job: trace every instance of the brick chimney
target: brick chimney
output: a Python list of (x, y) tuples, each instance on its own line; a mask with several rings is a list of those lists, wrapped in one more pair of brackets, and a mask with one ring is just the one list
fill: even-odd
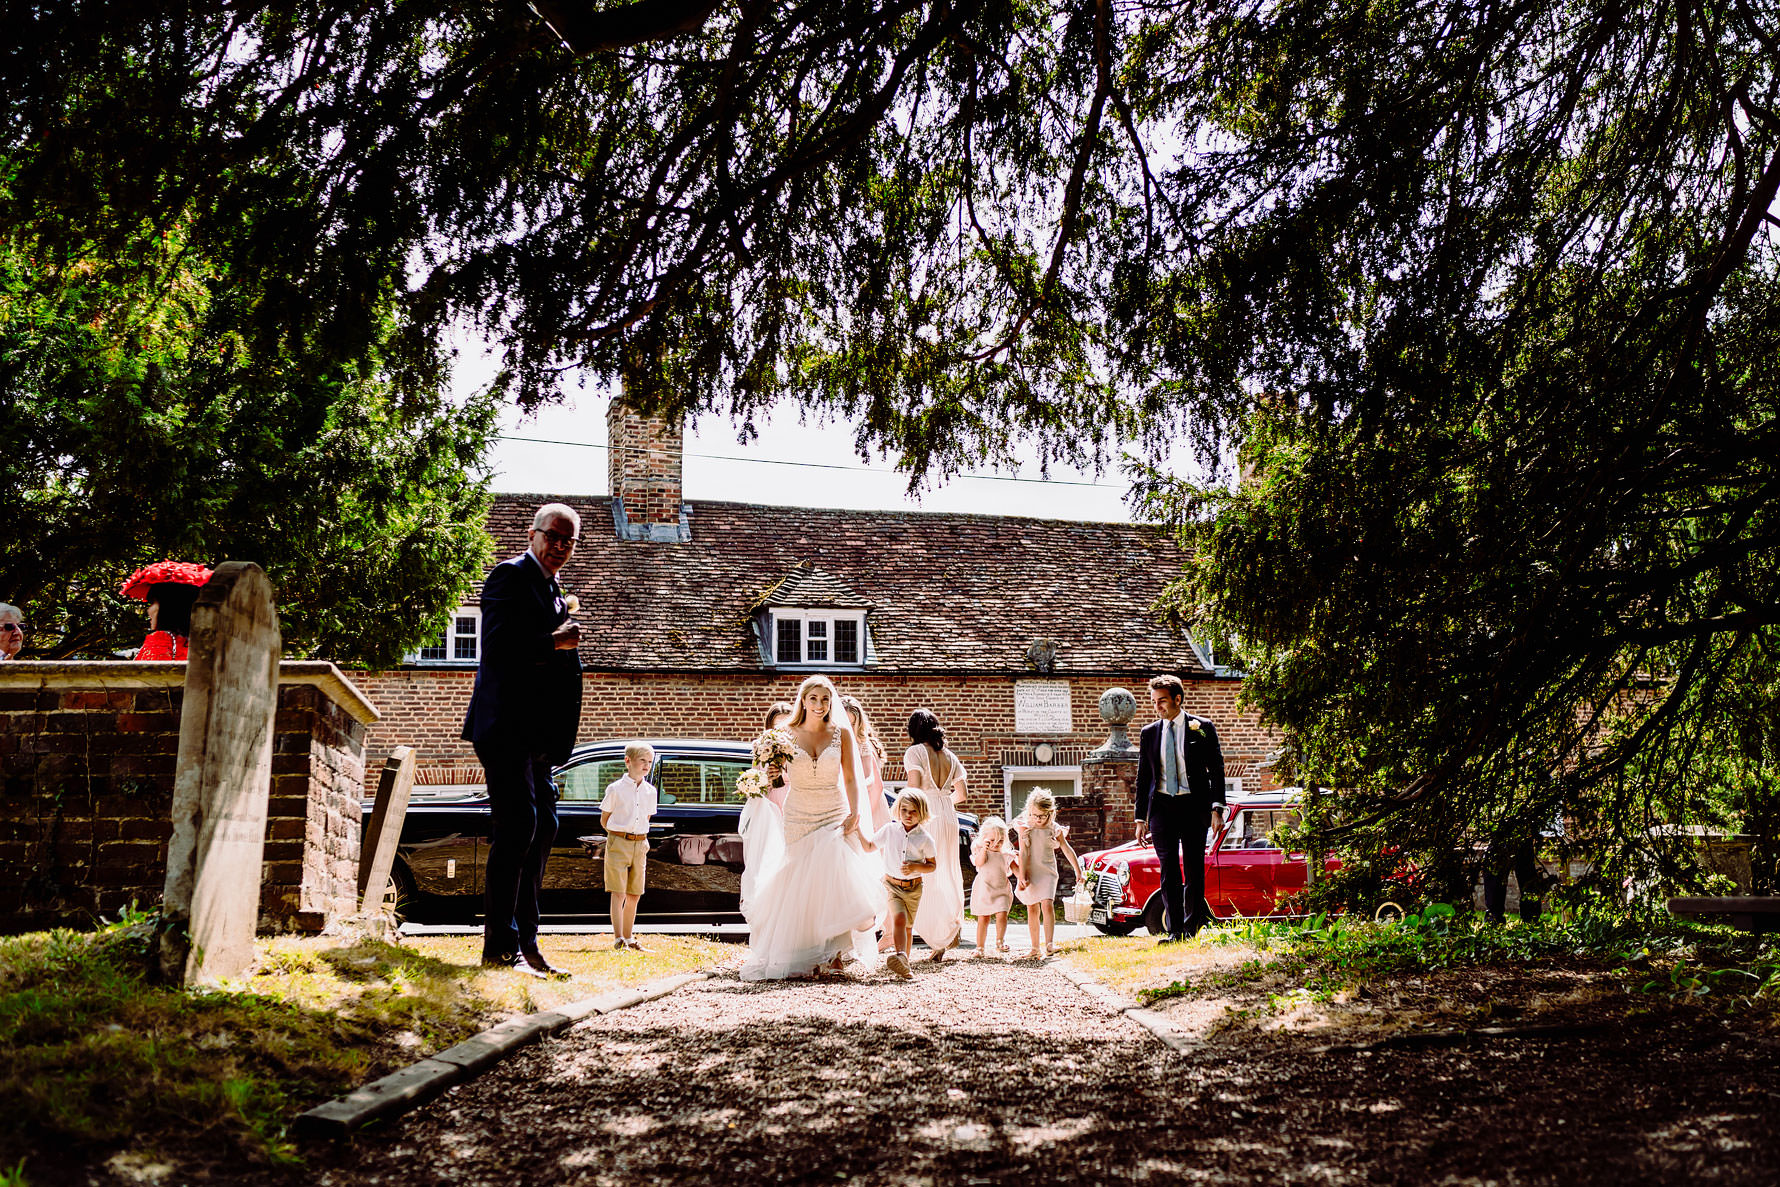
[(683, 422), (642, 415), (618, 397), (613, 398), (608, 411), (608, 480), (614, 524), (619, 539), (659, 542), (684, 542), (690, 539), (689, 516), (682, 500)]

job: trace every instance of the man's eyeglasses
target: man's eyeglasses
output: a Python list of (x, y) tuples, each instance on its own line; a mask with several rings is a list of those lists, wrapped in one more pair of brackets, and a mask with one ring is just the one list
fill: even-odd
[(0, 631), (17, 631), (21, 634), (25, 632), (26, 628), (24, 624), (15, 622), (0, 622)]
[(578, 535), (567, 535), (548, 529), (533, 529), (533, 531), (543, 534), (552, 546), (561, 547), (566, 545), (571, 547), (577, 543), (580, 538)]

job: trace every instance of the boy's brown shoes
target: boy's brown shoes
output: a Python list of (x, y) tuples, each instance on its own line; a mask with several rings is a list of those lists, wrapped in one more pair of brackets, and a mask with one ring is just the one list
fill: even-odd
[(886, 966), (892, 974), (902, 979), (912, 979), (912, 973), (907, 959), (899, 952), (892, 952), (886, 962)]

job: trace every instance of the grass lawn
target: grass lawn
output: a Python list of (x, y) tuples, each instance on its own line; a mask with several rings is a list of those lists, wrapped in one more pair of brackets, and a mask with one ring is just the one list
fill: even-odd
[(480, 936), (411, 936), (398, 945), (327, 937), (261, 938), (256, 973), (213, 990), (181, 991), (149, 983), (145, 974), (153, 924), (138, 919), (92, 932), (57, 931), (0, 939), (0, 1117), (0, 1187), (57, 1182), (79, 1167), (121, 1158), (125, 1167), (168, 1158), (182, 1162), (295, 1163), (298, 1153), (285, 1136), (290, 1119), (304, 1108), (455, 1043), (499, 1020), (676, 973), (719, 965), (740, 958), (737, 946), (683, 937), (649, 937), (647, 953), (612, 951), (610, 936), (547, 936), (545, 954), (573, 979), (555, 982), (479, 967)]

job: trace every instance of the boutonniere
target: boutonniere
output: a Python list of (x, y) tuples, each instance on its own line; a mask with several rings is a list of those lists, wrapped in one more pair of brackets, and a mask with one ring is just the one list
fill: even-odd
[(567, 593), (564, 598), (566, 612), (570, 614), (574, 614), (578, 611), (579, 605), (578, 597), (571, 593)]
[(1198, 732), (1202, 731), (1202, 722), (1196, 718), (1190, 718), (1188, 722), (1188, 727), (1193, 731)]

